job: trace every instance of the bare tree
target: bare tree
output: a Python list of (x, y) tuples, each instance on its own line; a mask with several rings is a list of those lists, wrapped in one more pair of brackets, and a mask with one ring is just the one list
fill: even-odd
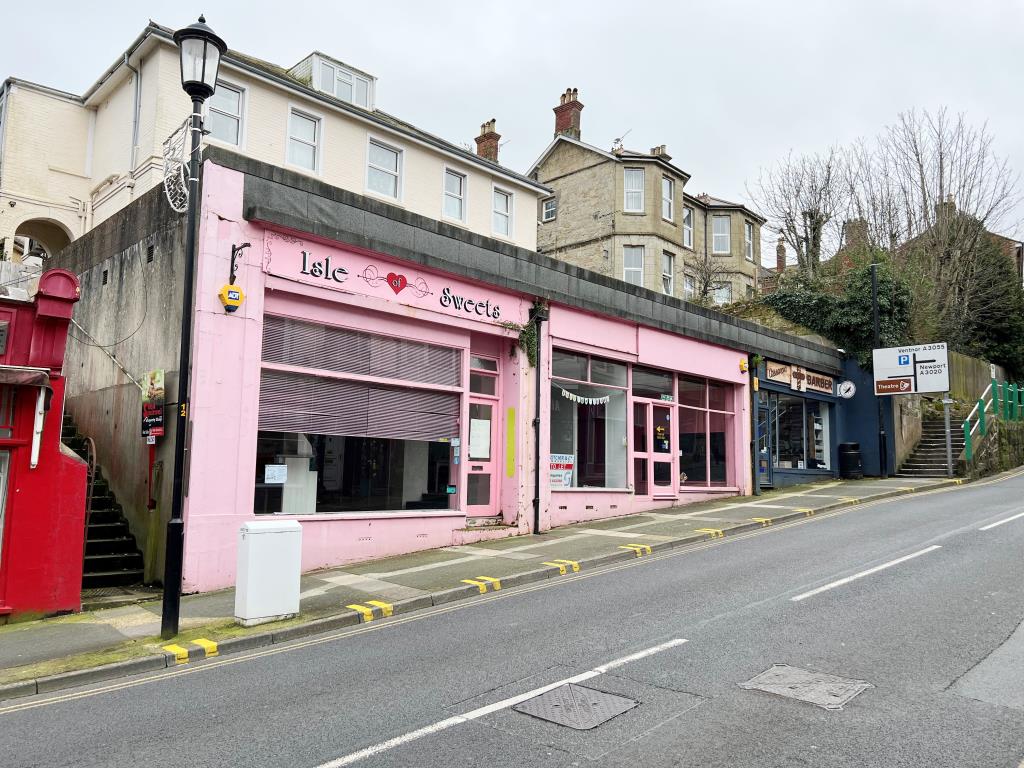
[(992, 273), (993, 262), (988, 258), (990, 246), (988, 233), (1009, 225), (1008, 219), (1019, 201), (1018, 178), (1006, 161), (995, 153), (993, 139), (986, 126), (974, 127), (961, 115), (953, 117), (944, 109), (935, 113), (906, 111), (878, 137), (870, 172), (855, 196), (859, 201), (874, 197), (877, 217), (891, 230), (891, 239), (900, 244), (894, 249), (903, 261), (919, 270), (932, 294), (923, 298), (937, 308), (942, 333), (954, 341), (970, 327), (972, 315), (993, 310), (1005, 299), (1005, 292)]
[(755, 185), (747, 190), (756, 208), (768, 218), (769, 226), (780, 233), (789, 247), (795, 252), (799, 269), (809, 276), (817, 274), (822, 259), (832, 256), (841, 242), (843, 216), (848, 209), (849, 183), (844, 164), (844, 152), (837, 147), (831, 147), (825, 154), (789, 155), (770, 169), (763, 169)]
[(708, 306), (714, 304), (715, 290), (721, 282), (730, 282), (731, 273), (721, 259), (716, 259), (706, 252), (687, 265), (694, 276), (695, 285), (693, 301)]

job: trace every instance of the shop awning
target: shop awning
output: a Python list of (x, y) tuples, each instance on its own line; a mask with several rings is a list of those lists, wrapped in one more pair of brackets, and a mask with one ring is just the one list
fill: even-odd
[(44, 368), (0, 365), (0, 385), (17, 385), (45, 387), (49, 385), (49, 370)]

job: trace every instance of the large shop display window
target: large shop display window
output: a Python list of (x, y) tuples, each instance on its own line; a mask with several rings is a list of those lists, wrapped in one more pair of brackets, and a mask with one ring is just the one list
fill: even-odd
[[(555, 349), (552, 358), (550, 465), (551, 489), (576, 488), (625, 488), (628, 484), (628, 469), (631, 465), (633, 489), (637, 496), (673, 494), (679, 489), (734, 486), (735, 420), (735, 388), (732, 384), (598, 358)], [(627, 407), (631, 417), (631, 432), (627, 432)]]
[(265, 318), (255, 485), (255, 512), (262, 513), (300, 514), (449, 508), (451, 474), (450, 439), (458, 435), (462, 354), (461, 350), (270, 316)]
[(827, 403), (787, 394), (763, 391), (759, 394), (762, 407), (767, 406), (770, 425), (770, 437), (773, 467), (781, 469), (807, 469), (830, 470), (830, 428), (828, 414), (829, 407)]
[(627, 381), (627, 365), (620, 363), (554, 349), (552, 360), (550, 443), (551, 485), (552, 489), (573, 488), (627, 488), (627, 437), (626, 433)]

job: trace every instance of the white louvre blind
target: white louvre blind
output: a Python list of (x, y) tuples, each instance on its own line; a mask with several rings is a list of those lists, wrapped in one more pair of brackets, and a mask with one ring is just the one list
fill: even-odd
[(453, 386), (461, 383), (461, 350), (404, 339), (374, 335), (349, 329), (326, 326), (285, 318), (266, 316), (264, 322), (262, 358), (268, 362), (385, 378)]
[(261, 377), (259, 423), (259, 430), (349, 436), (363, 436), (424, 441), (456, 436), (458, 432), (459, 394), (383, 386), (296, 373), (264, 370)]

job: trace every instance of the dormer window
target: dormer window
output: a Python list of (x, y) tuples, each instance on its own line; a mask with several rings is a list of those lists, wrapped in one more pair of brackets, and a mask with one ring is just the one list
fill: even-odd
[(344, 101), (369, 109), (370, 83), (369, 79), (327, 62), (321, 62), (320, 89), (331, 94)]

